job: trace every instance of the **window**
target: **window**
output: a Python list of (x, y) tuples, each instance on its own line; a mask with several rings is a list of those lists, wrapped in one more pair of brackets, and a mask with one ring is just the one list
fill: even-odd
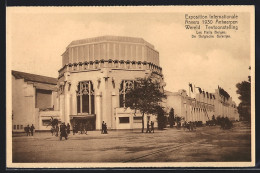
[(16, 130), (16, 125), (15, 126), (14, 124), (13, 129)]
[(17, 130), (19, 130), (19, 125), (17, 125)]
[(21, 125), (20, 128), (23, 129), (23, 125)]
[(49, 120), (42, 120), (42, 125), (45, 126), (50, 126), (51, 125), (51, 121)]
[(122, 123), (129, 123), (129, 117), (119, 117), (119, 121), (120, 125)]
[(36, 89), (36, 108), (43, 109), (52, 108), (52, 92), (53, 91), (49, 90)]
[(130, 80), (123, 80), (121, 84), (120, 83), (119, 97), (120, 103), (120, 107), (129, 107), (129, 105), (125, 105), (124, 101), (127, 99), (127, 91), (133, 88), (134, 88), (134, 81)]
[(142, 123), (142, 117), (133, 117), (133, 123)]
[(95, 113), (94, 96), (94, 90), (93, 85), (91, 81), (82, 81), (84, 82), (79, 82), (77, 90), (77, 113), (84, 113), (93, 114)]

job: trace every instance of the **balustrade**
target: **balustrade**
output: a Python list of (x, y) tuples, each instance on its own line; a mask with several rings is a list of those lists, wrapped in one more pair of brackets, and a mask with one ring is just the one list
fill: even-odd
[(64, 67), (59, 70), (59, 77), (61, 77), (65, 72), (82, 71), (90, 70), (94, 69), (107, 68), (128, 69), (139, 70), (150, 70), (155, 73), (159, 75), (162, 75), (162, 68), (158, 66), (153, 64), (154, 63), (143, 61), (145, 62), (138, 61), (134, 61), (114, 60), (114, 61), (110, 59), (111, 60), (98, 60), (86, 62), (82, 62), (70, 64), (66, 64)]

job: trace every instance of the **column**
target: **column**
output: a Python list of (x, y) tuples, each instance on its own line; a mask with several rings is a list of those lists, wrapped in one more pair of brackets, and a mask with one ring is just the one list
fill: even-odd
[(70, 113), (71, 107), (71, 94), (69, 93), (67, 93), (65, 97), (65, 111), (64, 120), (65, 124), (70, 123), (70, 117), (71, 111)]
[(74, 115), (78, 114), (77, 113), (77, 101), (76, 90), (75, 93), (72, 94), (72, 100), (71, 109), (72, 107), (71, 113)]
[(96, 95), (96, 100), (95, 98), (96, 102), (96, 129), (99, 130), (101, 129), (102, 120), (101, 107), (101, 101), (102, 93), (101, 92), (97, 92)]
[(64, 111), (65, 107), (65, 102), (64, 95), (61, 95), (59, 96), (60, 100), (60, 107), (59, 105), (60, 109), (60, 117), (62, 122), (66, 121), (64, 119), (65, 109)]
[(114, 90), (111, 95), (112, 95), (112, 103), (111, 110), (112, 108), (111, 113), (111, 123), (112, 127), (110, 128), (114, 129), (116, 128), (116, 124), (115, 119), (116, 115), (115, 117), (116, 113), (115, 110), (118, 106), (119, 108), (118, 101), (118, 96)]

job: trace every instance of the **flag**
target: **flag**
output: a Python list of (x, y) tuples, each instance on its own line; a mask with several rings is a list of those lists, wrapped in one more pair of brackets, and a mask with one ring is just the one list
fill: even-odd
[(189, 87), (191, 88), (191, 92), (193, 92), (193, 88), (191, 83), (189, 83)]

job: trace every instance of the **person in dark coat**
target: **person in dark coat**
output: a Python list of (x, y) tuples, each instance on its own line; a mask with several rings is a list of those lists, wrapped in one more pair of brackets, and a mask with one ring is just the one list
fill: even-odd
[(151, 132), (152, 130), (154, 134), (154, 123), (155, 122), (151, 121)]
[(60, 126), (56, 125), (55, 130), (56, 133), (55, 136), (58, 137), (59, 127)]
[(65, 123), (62, 123), (60, 127), (60, 140), (62, 140), (62, 136), (63, 138), (64, 136), (67, 141), (67, 133), (65, 132), (67, 132)]
[(27, 137), (28, 136), (30, 136), (30, 128), (29, 123), (26, 128)]
[(74, 124), (73, 127), (73, 135), (75, 135), (76, 131), (76, 124)]
[(104, 134), (105, 124), (103, 120), (102, 125), (102, 129), (101, 134)]
[(84, 134), (83, 133), (84, 128), (82, 123), (80, 123), (80, 134)]
[(70, 134), (70, 125), (71, 124), (67, 123), (67, 134)]
[(105, 122), (104, 127), (104, 134), (108, 134), (107, 130), (107, 126)]
[(87, 136), (87, 124), (84, 124), (84, 132)]
[(147, 123), (147, 129), (146, 133), (149, 133), (147, 132), (151, 133), (150, 129), (150, 125), (148, 120)]
[(30, 128), (31, 136), (33, 136), (33, 133), (35, 128), (33, 124), (32, 125)]

